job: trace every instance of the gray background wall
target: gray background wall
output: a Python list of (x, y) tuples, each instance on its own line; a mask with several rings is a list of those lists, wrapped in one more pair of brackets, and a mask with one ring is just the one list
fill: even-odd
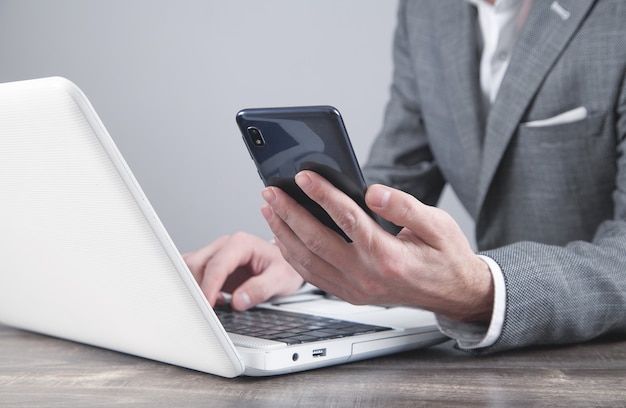
[[(396, 1), (366, 0), (99, 0), (0, 0), (0, 82), (56, 75), (66, 76), (80, 86), (90, 99), (181, 251), (192, 250), (223, 234), (244, 230), (270, 238), (271, 234), (259, 213), (261, 183), (235, 126), (234, 114), (243, 107), (332, 104), (341, 110), (359, 159), (364, 162), (370, 145), (381, 124), (391, 76), (391, 47), (396, 8)], [(471, 236), (472, 223), (449, 191), (441, 201)]]

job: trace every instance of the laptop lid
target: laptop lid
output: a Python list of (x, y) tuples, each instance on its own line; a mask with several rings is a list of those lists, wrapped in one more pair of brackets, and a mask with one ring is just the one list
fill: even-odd
[(9, 325), (228, 377), (240, 375), (244, 370), (243, 362), (201, 292), (125, 162), (85, 96), (76, 86), (66, 79), (57, 77), (0, 84), (0, 321)]

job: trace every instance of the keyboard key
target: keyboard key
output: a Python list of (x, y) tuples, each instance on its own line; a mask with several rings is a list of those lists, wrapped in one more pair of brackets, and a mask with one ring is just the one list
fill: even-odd
[(373, 333), (391, 329), (386, 327), (362, 324), (335, 319), (276, 310), (260, 308), (254, 308), (244, 312), (236, 312), (228, 305), (215, 307), (215, 311), (227, 332), (283, 342), (289, 344), (299, 344), (321, 340), (339, 338), (362, 334)]

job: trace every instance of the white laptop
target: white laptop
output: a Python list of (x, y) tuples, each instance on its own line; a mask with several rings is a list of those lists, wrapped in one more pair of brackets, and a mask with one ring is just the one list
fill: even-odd
[[(446, 339), (437, 329), (433, 314), (424, 311), (400, 307), (356, 306), (317, 294), (303, 294), (263, 304), (265, 309), (286, 309), (291, 319), (294, 312), (312, 314), (359, 323), (360, 331), (353, 335), (339, 334), (325, 338), (288, 341), (281, 337), (288, 330), (284, 326), (274, 331), (274, 337), (256, 338), (248, 334), (228, 333), (206, 299), (102, 123), (83, 93), (71, 81), (56, 77), (0, 84), (0, 322), (11, 326), (118, 351), (225, 377), (281, 374), (348, 362), (432, 345)], [(247, 315), (236, 314), (235, 320)]]

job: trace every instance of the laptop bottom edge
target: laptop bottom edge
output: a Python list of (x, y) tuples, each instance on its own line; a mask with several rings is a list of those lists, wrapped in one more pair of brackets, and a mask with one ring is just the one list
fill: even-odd
[(432, 331), (421, 332), (412, 334), (400, 334), (392, 337), (371, 340), (363, 339), (356, 339), (352, 342), (341, 341), (337, 342), (312, 343), (275, 350), (263, 350), (240, 347), (236, 347), (244, 362), (245, 368), (243, 375), (250, 376), (269, 376), (286, 374), (368, 359), (401, 352), (430, 347), (450, 339), (434, 327)]

